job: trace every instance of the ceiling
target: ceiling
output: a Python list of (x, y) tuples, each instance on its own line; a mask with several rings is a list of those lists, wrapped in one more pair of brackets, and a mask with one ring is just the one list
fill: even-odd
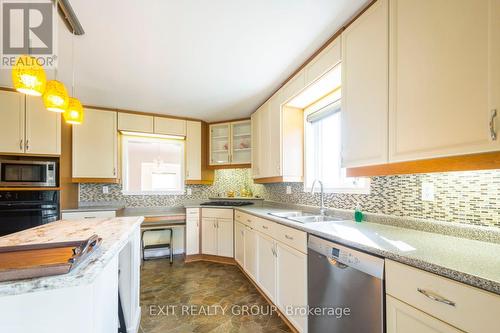
[[(215, 121), (247, 117), (292, 73), (369, 0), (215, 0), (211, 1), (179, 0), (152, 0), (144, 1), (122, 0), (71, 0), (72, 5), (84, 28), (86, 34), (74, 38), (75, 60), (75, 94), (85, 104), (134, 110)], [(71, 36), (61, 21), (59, 27), (59, 61), (58, 78), (71, 87)], [(0, 85), (11, 86), (10, 72), (2, 70), (0, 74)]]

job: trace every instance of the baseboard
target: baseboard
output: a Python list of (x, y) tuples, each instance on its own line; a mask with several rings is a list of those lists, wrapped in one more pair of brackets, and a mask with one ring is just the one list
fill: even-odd
[(281, 318), (290, 329), (293, 333), (299, 333), (299, 331), (295, 327), (281, 311), (278, 307), (265, 293), (256, 283), (245, 271), (241, 265), (237, 262), (235, 261), (236, 265), (245, 276), (253, 285), (261, 295), (269, 304), (270, 305), (275, 307), (279, 317)]
[(211, 255), (203, 254), (196, 254), (194, 255), (186, 255), (185, 258), (185, 262), (187, 263), (199, 261), (206, 261), (224, 264), (235, 265), (236, 265), (236, 260), (235, 262), (234, 258)]

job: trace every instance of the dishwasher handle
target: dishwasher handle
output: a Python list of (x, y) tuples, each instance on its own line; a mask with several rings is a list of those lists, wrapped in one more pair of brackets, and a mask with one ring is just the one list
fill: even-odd
[(348, 268), (349, 266), (345, 264), (340, 262), (337, 260), (333, 258), (327, 258), (330, 264), (336, 266), (337, 268), (344, 269)]

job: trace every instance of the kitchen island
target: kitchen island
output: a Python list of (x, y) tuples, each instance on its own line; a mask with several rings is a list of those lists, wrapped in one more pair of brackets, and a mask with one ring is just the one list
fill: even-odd
[(5, 236), (0, 238), (0, 246), (11, 246), (18, 245), (61, 242), (86, 239), (95, 233), (103, 239), (100, 247), (68, 274), (0, 283), (0, 312), (2, 316), (0, 323), (0, 332), (74, 332), (91, 333), (118, 332), (118, 290), (120, 294), (128, 332), (137, 332), (140, 320), (139, 294), (140, 240), (140, 226), (144, 217), (133, 217), (107, 218), (87, 220), (59, 221)]

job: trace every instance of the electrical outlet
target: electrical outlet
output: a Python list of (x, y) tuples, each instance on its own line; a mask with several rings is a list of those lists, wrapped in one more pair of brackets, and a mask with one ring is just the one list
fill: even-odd
[(292, 194), (292, 191), (291, 186), (286, 186), (286, 194)]
[(105, 194), (109, 194), (109, 186), (106, 186), (106, 185), (102, 187), (102, 193)]
[(434, 201), (435, 197), (435, 193), (434, 184), (429, 182), (424, 182), (422, 183), (421, 192), (421, 199), (424, 201)]
[(186, 193), (189, 197), (190, 196), (192, 195), (192, 189), (191, 188), (187, 188)]

